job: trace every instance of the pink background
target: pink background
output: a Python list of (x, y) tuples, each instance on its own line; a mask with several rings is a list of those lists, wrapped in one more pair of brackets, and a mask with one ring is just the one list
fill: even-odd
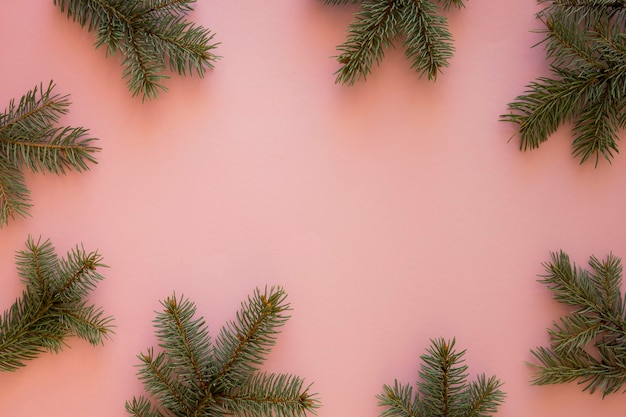
[(73, 105), (63, 123), (87, 127), (100, 142), (99, 164), (86, 173), (63, 176), (27, 174), (33, 205), (31, 218), (15, 220), (0, 231), (0, 309), (6, 309), (22, 291), (13, 260), (29, 234), (51, 239), (61, 255), (81, 241), (87, 250), (99, 250), (110, 267), (90, 299), (115, 317), (116, 335), (104, 346), (95, 348), (78, 339), (68, 340), (71, 347), (57, 355), (45, 354), (18, 372), (0, 375), (0, 415), (96, 417), (125, 416), (124, 401), (144, 392), (135, 375), (136, 354), (155, 344), (152, 321), (160, 300), (174, 292), (192, 297), (214, 334), (235, 313), (241, 300), (257, 286), (282, 284), (294, 309), (263, 369), (302, 375), (324, 401), (319, 417), (351, 416), (374, 417), (382, 411), (375, 398), (384, 383), (415, 383), (420, 359), (432, 337), (456, 337), (473, 375), (483, 372), (500, 377), (508, 396), (497, 416), (622, 416), (626, 400), (620, 393), (607, 398), (582, 392), (576, 384), (542, 387), (530, 386), (530, 349), (547, 343), (546, 328), (565, 311), (536, 280), (551, 251), (563, 250), (583, 266), (591, 254), (626, 256), (624, 214), (626, 210), (626, 156), (617, 156), (613, 164), (581, 165), (570, 157), (571, 137), (566, 126), (535, 152), (519, 153), (514, 126), (497, 120), (531, 79), (549, 73), (542, 49), (530, 47), (540, 40), (534, 0), (471, 0), (465, 10), (448, 12), (457, 51), (450, 66), (435, 84), (416, 78), (400, 48), (389, 52), (367, 81), (348, 87), (334, 84), (335, 55), (356, 7), (324, 6), (320, 0), (200, 1), (190, 19), (215, 31), (222, 58), (204, 80), (174, 76), (166, 84), (171, 90), (154, 103), (131, 98), (121, 78), (119, 61), (93, 49), (94, 35), (69, 20), (48, 0), (0, 1), (0, 38), (2, 42), (0, 108), (41, 82), (56, 81), (59, 93), (70, 94)]

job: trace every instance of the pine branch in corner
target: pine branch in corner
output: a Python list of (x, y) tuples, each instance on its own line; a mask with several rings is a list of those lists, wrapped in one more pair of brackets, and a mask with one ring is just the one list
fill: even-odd
[(602, 260), (592, 256), (589, 261), (589, 270), (582, 269), (571, 263), (568, 255), (562, 252), (551, 254), (552, 261), (544, 264), (545, 272), (540, 281), (548, 286), (553, 293), (554, 299), (570, 308), (570, 312), (553, 323), (552, 328), (548, 329), (550, 340), (550, 347), (540, 347), (531, 351), (538, 363), (531, 364), (535, 374), (533, 383), (539, 385), (565, 383), (575, 381), (584, 386), (583, 390), (592, 393), (599, 391), (604, 396), (613, 393), (626, 391), (623, 387), (626, 382), (626, 332), (625, 299), (621, 292), (622, 276), (622, 267), (620, 259), (611, 254)]
[(539, 0), (547, 6), (536, 15), (544, 26), (543, 32), (545, 36), (543, 41), (546, 57), (550, 62), (551, 76), (541, 77), (527, 85), (525, 92), (509, 104), (510, 112), (501, 116), (501, 120), (517, 124), (520, 141), (520, 149), (524, 151), (538, 148), (545, 141), (565, 122), (573, 123), (572, 155), (582, 163), (590, 159), (595, 161), (596, 167), (601, 157), (611, 163), (618, 150), (619, 133), (626, 127), (626, 3), (621, 0)]

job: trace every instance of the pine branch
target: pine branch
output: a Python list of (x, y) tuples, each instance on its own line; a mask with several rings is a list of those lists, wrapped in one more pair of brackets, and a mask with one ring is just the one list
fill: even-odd
[(49, 240), (35, 242), (30, 236), (26, 243), (27, 250), (17, 252), (16, 260), (19, 275), (26, 288), (22, 295), (0, 318), (0, 371), (14, 371), (25, 365), (26, 361), (33, 359), (44, 351), (59, 352), (65, 345), (65, 339), (70, 336), (76, 336), (94, 345), (102, 344), (112, 334), (111, 317), (105, 317), (102, 310), (92, 305), (87, 305), (85, 297), (103, 277), (96, 270), (105, 266), (100, 255), (96, 252), (86, 253), (82, 247), (77, 247), (68, 253), (66, 258), (59, 260)]
[(21, 169), (25, 168), (35, 172), (48, 172), (56, 174), (65, 174), (67, 170), (73, 169), (79, 172), (89, 169), (89, 164), (97, 163), (94, 154), (101, 149), (91, 145), (95, 139), (86, 137), (89, 131), (81, 127), (54, 127), (62, 115), (66, 114), (70, 103), (67, 96), (60, 96), (54, 92), (55, 83), (51, 82), (46, 89), (41, 85), (23, 95), (18, 104), (12, 98), (8, 107), (0, 116), (0, 227), (8, 223), (9, 219), (28, 216), (29, 202), (29, 192), (25, 184)]
[(176, 416), (180, 417), (230, 415), (242, 417), (303, 417), (308, 412), (315, 412), (319, 405), (316, 395), (309, 392), (310, 386), (305, 387), (302, 378), (287, 374), (269, 374), (256, 372), (274, 343), (278, 329), (289, 317), (283, 314), (290, 307), (285, 301), (286, 294), (279, 286), (262, 292), (257, 289), (242, 306), (236, 317), (236, 321), (228, 322), (222, 329), (213, 345), (203, 317), (195, 318), (196, 305), (187, 299), (172, 296), (162, 302), (163, 310), (157, 314), (155, 321), (156, 336), (163, 351), (157, 353), (151, 348), (145, 353), (139, 355), (140, 363), (139, 378), (157, 403), (153, 406), (149, 398), (144, 396), (136, 397), (126, 403), (126, 410), (130, 415), (138, 417), (155, 417)]
[(122, 56), (123, 76), (132, 95), (142, 95), (143, 99), (156, 99), (162, 91), (168, 90), (162, 82), (170, 77), (165, 73), (167, 67), (181, 75), (197, 75), (202, 79), (207, 69), (213, 68), (213, 62), (219, 58), (211, 52), (218, 45), (211, 42), (214, 36), (210, 30), (185, 20), (187, 14), (192, 11), (195, 0), (134, 0), (130, 1), (112, 0), (54, 0), (54, 4), (71, 19), (91, 31), (96, 32), (96, 48), (106, 46), (107, 55), (119, 52)]
[(576, 381), (591, 393), (601, 391), (604, 396), (621, 390), (626, 378), (626, 324), (624, 306), (624, 299), (621, 293), (621, 281), (622, 271), (621, 260), (611, 254), (603, 261), (591, 256), (589, 263), (590, 271), (575, 267), (564, 252), (557, 254), (553, 253), (551, 262), (544, 264), (546, 272), (540, 281), (549, 287), (555, 300), (574, 309), (571, 313), (554, 322), (552, 328), (547, 330), (550, 337), (550, 348), (542, 347), (530, 351), (540, 364), (531, 364), (535, 373), (533, 383), (538, 385), (562, 383)]
[[(337, 59), (342, 66), (336, 73), (336, 82), (351, 85), (361, 78), (366, 79), (371, 72), (373, 65), (381, 63), (386, 49), (392, 47), (396, 38), (403, 35), (407, 59), (411, 62), (411, 67), (421, 76), (425, 74), (429, 80), (435, 80), (444, 67), (447, 67), (454, 50), (452, 43), (452, 36), (448, 30), (446, 18), (438, 14), (438, 6), (430, 0), (362, 0), (361, 10), (356, 13), (348, 29), (348, 34), (344, 44), (337, 46), (340, 53)], [(459, 8), (464, 7), (463, 0), (439, 0), (441, 7), (446, 10), (453, 6)], [(325, 0), (325, 4), (335, 5), (360, 2), (347, 0)]]
[(247, 302), (242, 303), (240, 311), (236, 314), (236, 321), (231, 321), (223, 326), (215, 344), (214, 355), (216, 359), (217, 371), (214, 383), (220, 388), (225, 389), (239, 385), (257, 371), (274, 344), (278, 329), (288, 320), (289, 316), (282, 314), (291, 309), (289, 304), (285, 302), (286, 294), (281, 288), (273, 289), (268, 292), (267, 289), (262, 295), (257, 288), (252, 297), (248, 297)]
[(618, 151), (619, 132), (626, 127), (626, 6), (622, 0), (540, 0), (547, 5), (536, 17), (545, 25), (543, 42), (547, 59), (551, 61), (552, 77), (542, 77), (528, 85), (526, 92), (509, 105), (510, 113), (501, 116), (501, 120), (517, 124), (521, 150), (535, 149), (563, 124), (570, 121), (574, 123), (572, 155), (583, 163), (592, 157), (598, 165), (601, 156), (610, 163)]
[[(426, 74), (429, 80), (435, 80), (443, 68), (448, 66), (449, 59), (451, 59), (454, 51), (452, 44), (452, 36), (448, 30), (446, 18), (438, 14), (436, 5), (427, 0), (407, 1), (403, 11), (401, 24), (402, 32), (407, 35), (404, 43), (407, 57), (412, 64), (412, 68), (422, 76)], [(451, 2), (447, 2), (444, 8), (448, 8)]]
[(220, 406), (227, 410), (229, 414), (240, 416), (260, 417), (265, 416), (286, 417), (306, 415), (305, 411), (317, 409), (317, 401), (314, 395), (309, 394), (309, 387), (304, 388), (302, 379), (291, 375), (258, 373), (254, 375), (240, 387), (233, 390), (220, 398)]
[(377, 395), (380, 406), (386, 407), (379, 417), (417, 417), (430, 416), (453, 417), (487, 417), (496, 411), (497, 407), (503, 402), (505, 395), (500, 389), (502, 383), (495, 377), (488, 378), (481, 374), (475, 382), (467, 383), (467, 366), (462, 364), (465, 351), (457, 353), (454, 348), (455, 340), (449, 341), (442, 339), (431, 340), (432, 345), (421, 358), (423, 362), (419, 372), (420, 379), (415, 393), (410, 385), (402, 385), (396, 380), (393, 387), (384, 385), (382, 394)]
[(0, 227), (8, 223), (10, 217), (12, 219), (17, 216), (22, 217), (28, 216), (28, 211), (31, 206), (29, 197), (30, 195), (29, 191), (25, 184), (24, 176), (20, 170), (4, 158), (0, 158)]

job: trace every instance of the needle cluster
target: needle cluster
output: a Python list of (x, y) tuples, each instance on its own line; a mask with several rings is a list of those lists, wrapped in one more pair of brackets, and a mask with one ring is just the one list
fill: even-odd
[(186, 20), (186, 15), (193, 10), (194, 0), (54, 0), (54, 4), (72, 20), (96, 33), (96, 47), (106, 46), (107, 55), (119, 52), (123, 57), (123, 76), (133, 96), (140, 95), (145, 99), (156, 99), (160, 92), (167, 89), (161, 82), (169, 77), (165, 72), (168, 68), (183, 76), (195, 73), (202, 78), (207, 69), (213, 68), (213, 63), (218, 57), (211, 52), (218, 45), (211, 42), (214, 36), (210, 30)]
[(101, 150), (91, 144), (95, 139), (87, 137), (88, 131), (81, 127), (57, 126), (60, 117), (68, 112), (69, 101), (67, 96), (62, 96), (54, 92), (55, 84), (51, 81), (47, 87), (41, 85), (26, 93), (17, 104), (13, 98), (4, 112), (0, 113), (0, 227), (5, 226), (12, 218), (26, 216), (30, 207), (29, 191), (25, 183), (23, 168), (36, 172), (63, 174), (69, 169), (80, 171), (87, 170), (90, 163), (96, 163), (94, 153)]
[(393, 386), (384, 385), (382, 394), (378, 394), (379, 405), (387, 408), (380, 414), (380, 417), (487, 417), (496, 411), (498, 406), (503, 402), (505, 395), (500, 389), (502, 383), (494, 376), (488, 378), (483, 374), (479, 375), (475, 381), (468, 382), (467, 366), (462, 364), (465, 350), (457, 353), (455, 349), (455, 339), (448, 341), (441, 338), (431, 341), (431, 346), (421, 358), (423, 363), (419, 372), (419, 380), (415, 394), (410, 384), (403, 385), (396, 380)]
[(0, 318), (0, 371), (14, 371), (25, 365), (26, 361), (33, 359), (44, 351), (59, 352), (66, 344), (65, 339), (70, 336), (76, 336), (86, 340), (93, 345), (101, 344), (112, 332), (112, 318), (105, 316), (101, 309), (87, 303), (86, 297), (103, 277), (96, 271), (103, 266), (101, 256), (96, 252), (87, 253), (82, 247), (77, 247), (69, 252), (65, 258), (59, 259), (50, 241), (36, 241), (29, 237), (26, 243), (26, 250), (17, 252), (16, 261), (20, 278), (26, 287), (21, 296)]
[(598, 391), (602, 392), (603, 396), (620, 391), (626, 381), (626, 333), (625, 300), (621, 293), (622, 273), (621, 260), (610, 253), (606, 259), (600, 260), (592, 256), (589, 261), (590, 270), (584, 270), (571, 263), (567, 254), (561, 252), (557, 254), (553, 253), (551, 262), (544, 264), (546, 273), (540, 281), (549, 287), (555, 300), (570, 307), (570, 313), (556, 321), (548, 332), (550, 339), (550, 347), (539, 347), (531, 352), (540, 364), (531, 364), (535, 372), (533, 383), (538, 385), (563, 383), (576, 381), (591, 393)]
[(161, 302), (163, 310), (158, 313), (154, 322), (159, 345), (162, 350), (158, 352), (151, 348), (138, 356), (140, 363), (138, 375), (146, 390), (154, 396), (155, 405), (145, 396), (136, 397), (126, 403), (126, 411), (134, 417), (192, 417), (197, 416), (286, 417), (305, 416), (307, 412), (314, 412), (318, 406), (318, 401), (299, 377), (288, 374), (257, 372), (274, 344), (279, 329), (288, 319), (289, 304), (285, 302), (286, 295), (280, 286), (263, 291), (257, 290), (242, 304), (235, 321), (228, 322), (221, 330), (213, 343), (203, 317), (196, 318), (196, 305), (184, 297), (171, 296)]
[(335, 5), (353, 3), (360, 3), (362, 9), (354, 14), (354, 20), (350, 23), (346, 40), (338, 47), (339, 53), (337, 60), (342, 66), (336, 73), (336, 82), (351, 85), (360, 78), (365, 79), (371, 72), (373, 64), (381, 64), (386, 49), (392, 47), (397, 38), (404, 37), (403, 44), (406, 56), (414, 70), (421, 76), (426, 75), (429, 80), (435, 80), (444, 67), (448, 66), (454, 51), (451, 34), (448, 28), (447, 18), (439, 13), (440, 8), (446, 11), (453, 6), (458, 8), (465, 7), (462, 0), (326, 0), (325, 3)]
[(583, 163), (592, 157), (597, 165), (600, 156), (610, 162), (618, 151), (619, 132), (626, 127), (626, 3), (622, 0), (539, 0), (547, 5), (537, 16), (544, 26), (543, 32), (545, 36), (542, 42), (547, 58), (550, 62), (551, 75), (539, 78), (527, 86), (525, 94), (519, 96), (509, 105), (510, 113), (501, 116), (501, 120), (518, 124), (521, 150), (535, 149), (563, 124), (570, 121), (573, 125), (572, 155)]

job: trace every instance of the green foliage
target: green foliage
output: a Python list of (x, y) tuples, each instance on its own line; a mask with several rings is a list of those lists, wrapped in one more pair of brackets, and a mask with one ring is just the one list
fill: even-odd
[(592, 394), (597, 390), (602, 392), (603, 396), (620, 391), (626, 380), (626, 322), (624, 307), (625, 303), (621, 293), (622, 268), (620, 259), (611, 254), (603, 261), (591, 256), (589, 263), (590, 271), (575, 267), (565, 253), (552, 254), (552, 261), (543, 265), (546, 271), (539, 281), (549, 286), (555, 300), (572, 308), (569, 314), (554, 322), (552, 328), (548, 330), (550, 341), (550, 348), (540, 347), (531, 352), (541, 364), (531, 364), (535, 372), (533, 383), (538, 385), (562, 383), (576, 381)]
[(361, 77), (365, 79), (370, 74), (374, 63), (381, 64), (385, 50), (393, 46), (395, 40), (399, 37), (404, 36), (403, 45), (405, 49), (405, 54), (413, 69), (421, 76), (426, 75), (429, 80), (435, 80), (444, 67), (448, 66), (454, 50), (446, 18), (439, 14), (439, 6), (445, 11), (453, 6), (459, 8), (464, 7), (463, 0), (439, 0), (435, 2), (428, 0), (325, 0), (326, 4), (335, 5), (353, 3), (361, 3), (361, 10), (355, 14), (353, 22), (349, 25), (347, 38), (343, 44), (337, 47), (340, 53), (336, 60), (343, 65), (336, 73), (336, 82), (351, 85)]
[(126, 403), (126, 411), (134, 417), (184, 417), (201, 416), (282, 417), (305, 416), (306, 412), (314, 412), (320, 406), (315, 394), (309, 393), (309, 386), (305, 387), (301, 378), (287, 374), (278, 374), (257, 372), (274, 343), (279, 330), (289, 317), (286, 313), (291, 307), (285, 301), (286, 295), (282, 288), (276, 287), (262, 292), (258, 289), (242, 304), (235, 321), (229, 321), (221, 330), (213, 344), (203, 317), (195, 318), (196, 308), (194, 303), (183, 297), (177, 298), (175, 294), (161, 302), (163, 310), (157, 313), (154, 323), (161, 351), (157, 353), (152, 348), (138, 356), (140, 363), (138, 375), (146, 390), (151, 393), (158, 405), (153, 405), (146, 396), (135, 397)]
[(582, 163), (593, 157), (597, 166), (600, 156), (610, 162), (618, 150), (619, 131), (626, 126), (626, 3), (622, 0), (541, 0), (548, 5), (536, 15), (546, 28), (541, 31), (546, 35), (543, 41), (547, 58), (551, 63), (551, 76), (539, 78), (528, 85), (525, 94), (518, 96), (515, 101), (509, 104), (510, 113), (501, 116), (501, 120), (517, 124), (519, 128), (520, 149), (525, 151), (537, 148), (561, 125), (567, 122), (573, 122), (573, 138), (572, 155)]
[(144, 100), (157, 98), (160, 92), (167, 90), (161, 81), (170, 77), (165, 72), (167, 67), (181, 75), (191, 75), (195, 72), (199, 77), (203, 77), (207, 69), (213, 68), (213, 63), (218, 57), (211, 52), (218, 45), (211, 42), (214, 35), (208, 29), (185, 20), (186, 15), (193, 9), (194, 0), (54, 0), (54, 4), (72, 20), (96, 33), (96, 47), (106, 46), (107, 55), (119, 52), (123, 57), (123, 76), (133, 96), (142, 95)]
[(103, 266), (101, 256), (96, 252), (87, 253), (83, 248), (78, 246), (67, 254), (66, 258), (59, 259), (50, 241), (34, 241), (30, 236), (26, 243), (26, 250), (17, 252), (16, 259), (19, 275), (26, 288), (21, 296), (0, 318), (0, 371), (13, 371), (25, 365), (25, 361), (35, 358), (44, 351), (57, 352), (66, 346), (65, 339), (70, 336), (76, 336), (86, 340), (93, 345), (101, 344), (112, 332), (111, 323), (113, 318), (105, 316), (100, 308), (87, 304), (86, 297), (103, 277), (96, 271)]
[(498, 406), (503, 402), (505, 395), (500, 389), (501, 385), (500, 381), (495, 377), (486, 378), (484, 374), (479, 375), (475, 381), (467, 383), (467, 366), (462, 364), (465, 350), (457, 353), (454, 348), (455, 340), (448, 341), (441, 338), (431, 341), (432, 345), (421, 358), (423, 363), (419, 372), (420, 380), (417, 385), (417, 390), (413, 394), (413, 387), (409, 384), (403, 385), (396, 380), (393, 386), (384, 385), (382, 394), (378, 394), (379, 405), (387, 408), (380, 414), (380, 417), (486, 417), (496, 412)]
[(55, 126), (61, 116), (67, 113), (69, 104), (68, 96), (61, 96), (53, 92), (55, 84), (51, 81), (46, 89), (41, 85), (26, 93), (17, 104), (12, 98), (8, 107), (0, 116), (0, 227), (7, 224), (9, 220), (17, 216), (25, 217), (30, 207), (29, 198), (29, 191), (26, 186), (22, 168), (26, 168), (34, 172), (63, 174), (69, 169), (80, 171), (89, 169), (89, 163), (96, 163), (93, 154), (101, 149), (90, 144), (96, 139), (86, 138), (88, 131), (81, 127), (61, 127)]

